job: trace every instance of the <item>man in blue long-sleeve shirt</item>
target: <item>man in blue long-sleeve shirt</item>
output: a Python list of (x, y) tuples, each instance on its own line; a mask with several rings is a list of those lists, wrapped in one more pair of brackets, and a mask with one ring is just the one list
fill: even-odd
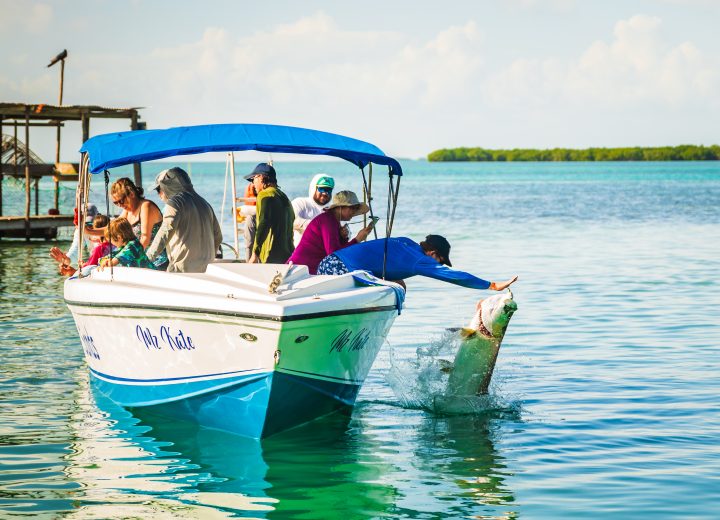
[(385, 279), (399, 281), (419, 274), (469, 288), (502, 291), (517, 280), (517, 276), (504, 282), (489, 282), (465, 272), (452, 269), (449, 257), (450, 245), (446, 239), (439, 235), (429, 235), (419, 244), (406, 237), (373, 240), (354, 245), (337, 251), (323, 260), (318, 267), (317, 274), (342, 274), (357, 270), (365, 270), (380, 278), (383, 274), (383, 261), (387, 239), (387, 259), (385, 267)]

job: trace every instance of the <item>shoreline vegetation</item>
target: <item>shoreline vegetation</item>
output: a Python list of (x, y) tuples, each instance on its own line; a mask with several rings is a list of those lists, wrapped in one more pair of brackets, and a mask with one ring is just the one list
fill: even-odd
[(540, 162), (565, 161), (701, 161), (720, 160), (720, 145), (705, 146), (699, 145), (679, 145), (681, 146), (649, 147), (600, 148), (577, 149), (559, 148), (541, 150), (537, 149), (500, 149), (494, 150), (475, 147), (464, 147), (435, 150), (426, 156), (429, 162), (521, 162), (536, 161)]

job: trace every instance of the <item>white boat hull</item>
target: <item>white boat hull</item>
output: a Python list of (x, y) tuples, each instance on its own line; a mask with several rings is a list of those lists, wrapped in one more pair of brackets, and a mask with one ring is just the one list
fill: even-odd
[[(65, 300), (73, 314), (95, 387), (121, 405), (129, 407), (156, 407), (156, 411), (193, 420), (205, 425), (259, 439), (352, 404), (399, 310), (395, 292), (388, 286), (358, 287), (350, 275), (339, 277), (310, 277), (303, 266), (253, 266), (238, 264), (211, 265), (205, 274), (183, 275), (124, 268), (104, 272), (66, 281)], [(264, 281), (283, 269), (285, 277), (276, 294), (269, 293)]]

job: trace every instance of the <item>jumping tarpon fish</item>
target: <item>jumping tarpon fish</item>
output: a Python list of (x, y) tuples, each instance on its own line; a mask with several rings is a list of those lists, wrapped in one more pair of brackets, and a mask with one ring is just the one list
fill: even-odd
[(498, 294), (479, 301), (476, 307), (476, 311), (468, 327), (459, 329), (460, 341), (460, 346), (452, 363), (448, 363), (442, 370), (450, 373), (445, 396), (471, 396), (487, 393), (497, 358), (500, 346), (511, 318), (517, 309), (517, 305), (513, 298), (512, 292), (508, 289), (506, 293)]

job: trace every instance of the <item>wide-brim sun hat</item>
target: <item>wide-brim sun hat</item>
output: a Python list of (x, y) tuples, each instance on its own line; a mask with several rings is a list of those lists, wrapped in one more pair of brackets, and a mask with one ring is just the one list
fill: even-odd
[(326, 207), (326, 210), (330, 210), (336, 207), (340, 207), (359, 206), (359, 209), (355, 213), (355, 215), (361, 215), (367, 213), (370, 208), (365, 202), (360, 202), (357, 196), (354, 192), (345, 189), (344, 191), (340, 191), (335, 194), (332, 199), (331, 204)]

